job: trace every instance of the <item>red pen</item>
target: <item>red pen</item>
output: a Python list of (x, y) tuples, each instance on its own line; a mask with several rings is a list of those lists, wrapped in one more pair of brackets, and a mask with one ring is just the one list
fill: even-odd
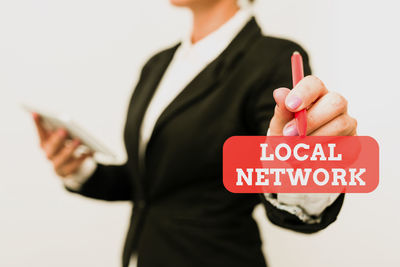
[[(297, 52), (294, 52), (291, 58), (292, 71), (293, 89), (304, 77), (303, 62), (302, 57), (300, 53), (296, 51)], [(300, 111), (295, 113), (295, 119), (299, 135), (303, 137), (306, 136), (307, 124), (307, 114), (306, 109), (304, 109)]]

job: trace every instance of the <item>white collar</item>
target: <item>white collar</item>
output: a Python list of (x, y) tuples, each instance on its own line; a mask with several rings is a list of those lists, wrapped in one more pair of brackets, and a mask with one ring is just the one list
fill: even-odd
[(199, 41), (192, 45), (191, 39), (191, 35), (187, 34), (183, 40), (179, 49), (180, 54), (183, 56), (187, 55), (188, 53), (197, 55), (195, 57), (201, 57), (205, 61), (209, 61), (217, 57), (231, 42), (242, 29), (250, 19), (252, 16), (252, 12), (248, 9), (242, 8), (230, 19), (225, 23), (213, 32)]

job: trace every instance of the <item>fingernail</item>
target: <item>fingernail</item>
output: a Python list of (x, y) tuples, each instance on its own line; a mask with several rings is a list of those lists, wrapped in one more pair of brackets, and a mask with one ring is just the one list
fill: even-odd
[(67, 131), (64, 129), (60, 129), (59, 128), (58, 133), (61, 137), (66, 137), (67, 135)]
[(298, 108), (302, 103), (302, 99), (295, 95), (289, 95), (287, 99), (286, 100), (286, 104), (290, 109), (294, 109), (293, 110)]
[(283, 135), (286, 136), (297, 136), (299, 135), (296, 124), (294, 123), (292, 123), (284, 127), (283, 131)]
[(32, 115), (35, 120), (36, 120), (40, 117), (39, 116), (37, 113), (33, 112)]
[(79, 139), (74, 139), (73, 144), (75, 146), (79, 146), (81, 143)]

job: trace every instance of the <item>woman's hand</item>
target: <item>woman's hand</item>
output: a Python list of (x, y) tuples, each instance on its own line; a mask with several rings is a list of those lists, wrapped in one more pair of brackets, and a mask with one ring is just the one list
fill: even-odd
[(297, 84), (295, 88), (291, 90), (287, 88), (281, 88), (277, 89), (272, 93), (277, 104), (275, 108), (275, 112), (269, 127), (269, 136), (299, 136), (294, 118), (294, 112), (307, 108), (307, 135), (314, 136), (351, 136), (356, 135), (357, 121), (347, 114), (347, 102), (344, 97), (337, 93), (329, 92), (321, 80), (313, 76), (307, 76)]
[(37, 129), (40, 141), (40, 146), (44, 151), (47, 157), (52, 163), (55, 171), (59, 176), (64, 177), (75, 173), (79, 168), (83, 162), (87, 157), (91, 156), (91, 153), (85, 153), (75, 157), (75, 152), (79, 145), (80, 145), (80, 141), (78, 139), (70, 140), (68, 137), (68, 132), (64, 129), (58, 129), (54, 131), (50, 131), (45, 128), (39, 115), (37, 114), (33, 114), (34, 121)]

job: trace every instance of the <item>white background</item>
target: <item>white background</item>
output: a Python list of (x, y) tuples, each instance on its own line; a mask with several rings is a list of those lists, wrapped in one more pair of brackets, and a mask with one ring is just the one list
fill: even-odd
[[(189, 29), (190, 19), (187, 12), (170, 7), (167, 0), (136, 1), (127, 0), (0, 0), (0, 266), (22, 267), (26, 266), (57, 267), (76, 266), (119, 266), (122, 246), (131, 207), (126, 203), (109, 203), (86, 199), (65, 192), (40, 151), (30, 117), (20, 109), (18, 104), (23, 101), (50, 110), (67, 113), (123, 157), (122, 131), (127, 103), (141, 67), (147, 58), (156, 51), (174, 43)], [(348, 195), (338, 221), (323, 232), (312, 235), (303, 235), (280, 229), (269, 223), (260, 207), (255, 212), (261, 228), (267, 256), (271, 267), (308, 266), (400, 266), (399, 251), (400, 234), (399, 230), (400, 178), (397, 170), (400, 162), (399, 121), (400, 96), (399, 79), (400, 45), (398, 29), (400, 22), (397, 1), (325, 0), (289, 0), (275, 1), (259, 0), (254, 9), (265, 33), (293, 39), (301, 43), (310, 53), (315, 74), (322, 78), (330, 89), (342, 93), (349, 101), (350, 113), (359, 120), (359, 135), (370, 135), (378, 140), (381, 150), (381, 180), (378, 190), (369, 194)]]

